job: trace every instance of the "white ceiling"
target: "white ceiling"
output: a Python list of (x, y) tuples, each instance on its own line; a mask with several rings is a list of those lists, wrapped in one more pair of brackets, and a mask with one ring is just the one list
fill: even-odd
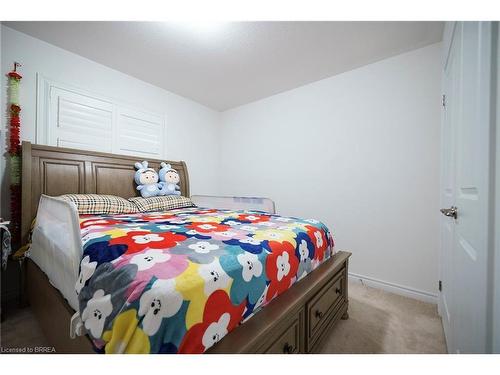
[(442, 37), (443, 23), (439, 22), (238, 22), (218, 24), (190, 24), (150, 22), (3, 22), (10, 27), (193, 100), (217, 110), (225, 110), (371, 63), (395, 55), (440, 41)]

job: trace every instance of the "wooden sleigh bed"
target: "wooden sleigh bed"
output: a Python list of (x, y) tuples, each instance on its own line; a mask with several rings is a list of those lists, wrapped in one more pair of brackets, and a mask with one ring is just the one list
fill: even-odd
[[(287, 291), (272, 301), (252, 318), (231, 332), (206, 353), (270, 353), (281, 354), (312, 353), (320, 351), (322, 343), (338, 320), (348, 318), (348, 292), (347, 281), (349, 252), (340, 251)], [(135, 157), (38, 145), (23, 141), (22, 148), (22, 232), (23, 242), (28, 240), (32, 220), (36, 217), (38, 204), (41, 194), (55, 196), (71, 193), (111, 194), (127, 198), (136, 195), (133, 180)], [(57, 353), (94, 353), (92, 345), (88, 336), (81, 336), (71, 340), (69, 332), (71, 316), (75, 313), (58, 290), (51, 285), (47, 277), (34, 262), (28, 259), (26, 266), (26, 289), (29, 303), (50, 345), (54, 347)], [(182, 195), (189, 197), (189, 179), (186, 164), (182, 162), (169, 161), (173, 168), (178, 169)], [(160, 160), (148, 160), (153, 168), (158, 168)]]

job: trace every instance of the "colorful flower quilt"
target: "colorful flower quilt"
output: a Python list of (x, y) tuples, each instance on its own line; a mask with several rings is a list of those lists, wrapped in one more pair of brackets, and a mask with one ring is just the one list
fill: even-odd
[(203, 353), (268, 303), (316, 268), (333, 254), (334, 243), (328, 227), (316, 220), (285, 217), (258, 212), (189, 208), (161, 212), (113, 215), (81, 215), (80, 219), (83, 253), (76, 290), (79, 296), (79, 312), (85, 326), (98, 352), (113, 353)]

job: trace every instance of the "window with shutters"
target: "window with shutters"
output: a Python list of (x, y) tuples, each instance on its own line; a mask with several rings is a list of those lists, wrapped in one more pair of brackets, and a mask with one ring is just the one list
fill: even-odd
[(159, 141), (164, 139), (164, 123), (162, 117), (150, 114), (150, 115), (131, 109), (119, 107), (117, 116), (118, 130), (117, 148), (118, 153), (127, 154), (139, 155), (147, 157), (151, 157), (161, 155), (163, 143)]
[(154, 158), (163, 158), (164, 154), (165, 124), (165, 116), (129, 106), (79, 89), (50, 81), (43, 77), (39, 76), (38, 81), (37, 128), (37, 143), (55, 146), (131, 155)]
[(114, 108), (113, 104), (105, 101), (79, 94), (56, 87), (52, 87), (50, 91), (50, 99), (48, 135), (49, 145), (107, 152), (113, 152), (112, 144), (113, 132), (113, 114)]

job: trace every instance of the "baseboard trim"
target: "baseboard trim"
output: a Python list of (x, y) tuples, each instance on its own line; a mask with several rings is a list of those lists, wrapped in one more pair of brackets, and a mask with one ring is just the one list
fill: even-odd
[(348, 274), (350, 280), (356, 282), (360, 283), (364, 285), (383, 290), (422, 301), (430, 303), (437, 304), (438, 300), (438, 295), (415, 289), (405, 286), (389, 282), (384, 281), (369, 277), (353, 273)]

